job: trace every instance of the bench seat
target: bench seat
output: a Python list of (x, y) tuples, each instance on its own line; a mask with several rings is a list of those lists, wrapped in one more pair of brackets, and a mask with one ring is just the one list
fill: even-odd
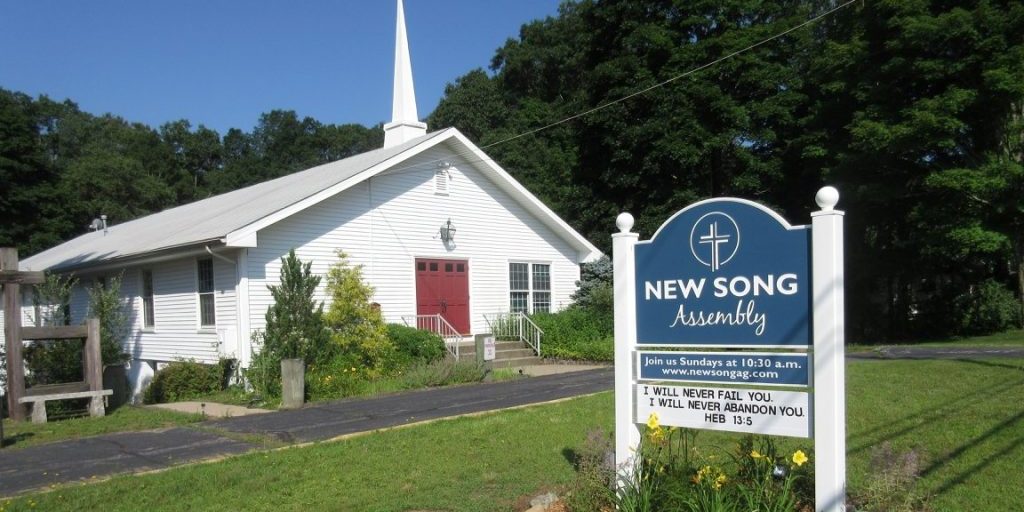
[(18, 399), (18, 403), (32, 403), (31, 419), (33, 423), (47, 423), (46, 401), (85, 398), (90, 398), (89, 412), (92, 417), (101, 417), (105, 415), (104, 397), (114, 394), (112, 389), (95, 390), (88, 390), (88, 383), (82, 382), (34, 386), (25, 390), (25, 396)]

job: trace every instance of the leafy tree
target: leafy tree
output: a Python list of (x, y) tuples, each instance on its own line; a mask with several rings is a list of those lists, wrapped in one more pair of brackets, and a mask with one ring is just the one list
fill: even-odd
[(121, 286), (123, 279), (120, 275), (107, 279), (105, 284), (101, 282), (97, 282), (88, 290), (89, 298), (87, 317), (100, 319), (100, 331), (101, 357), (104, 365), (115, 365), (127, 361), (131, 356), (124, 351), (125, 343), (129, 330), (128, 301), (121, 296)]
[(332, 300), (324, 318), (332, 333), (332, 338), (343, 353), (356, 358), (363, 367), (369, 371), (371, 376), (377, 375), (386, 371), (395, 358), (395, 346), (388, 336), (387, 329), (379, 308), (371, 302), (374, 290), (362, 279), (362, 267), (349, 265), (346, 255), (340, 250), (337, 254), (338, 260), (329, 270), (327, 276), (327, 291)]

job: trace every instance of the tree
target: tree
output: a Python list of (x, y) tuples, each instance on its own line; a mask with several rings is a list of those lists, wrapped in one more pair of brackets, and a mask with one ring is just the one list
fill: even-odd
[(350, 266), (344, 252), (338, 251), (338, 261), (332, 265), (327, 274), (327, 291), (332, 300), (324, 318), (327, 325), (332, 330), (332, 338), (344, 354), (356, 358), (359, 364), (374, 376), (386, 371), (395, 358), (395, 346), (388, 336), (386, 326), (378, 306), (371, 302), (374, 291), (362, 278), (362, 266)]
[(296, 256), (293, 248), (286, 257), (281, 258), (281, 276), (279, 285), (267, 285), (275, 302), (266, 311), (265, 341), (262, 350), (273, 356), (278, 362), (282, 359), (302, 358), (307, 365), (330, 356), (331, 348), (328, 331), (324, 322), (323, 302), (317, 302), (314, 296), (322, 278), (311, 273), (311, 262), (302, 263)]

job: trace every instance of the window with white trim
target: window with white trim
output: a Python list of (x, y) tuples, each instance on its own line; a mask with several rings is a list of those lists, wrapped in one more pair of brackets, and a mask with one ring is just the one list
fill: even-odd
[(200, 318), (200, 327), (216, 327), (216, 322), (214, 287), (213, 259), (201, 259), (197, 261), (199, 314)]
[(142, 272), (142, 280), (143, 328), (153, 328), (155, 324), (154, 291), (153, 284), (153, 271), (145, 268)]
[(550, 264), (511, 262), (509, 268), (510, 312), (524, 312), (529, 314), (550, 312), (551, 306), (551, 287)]

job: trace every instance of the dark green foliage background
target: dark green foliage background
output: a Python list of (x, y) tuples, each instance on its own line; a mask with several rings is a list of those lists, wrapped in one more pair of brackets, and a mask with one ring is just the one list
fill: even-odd
[[(428, 121), (433, 128), (457, 127), (562, 217), (606, 251), (618, 212), (631, 211), (642, 236), (648, 238), (667, 217), (693, 201), (716, 196), (739, 196), (768, 204), (794, 223), (808, 223), (816, 189), (828, 183), (841, 190), (840, 208), (847, 211), (847, 340), (863, 342), (988, 332), (1019, 322), (1024, 271), (1024, 4), (1010, 0), (868, 0), (851, 4), (823, 20), (679, 79), (684, 73), (748, 47), (836, 6), (835, 2), (792, 0), (753, 2), (738, 0), (580, 0), (564, 2), (556, 16), (523, 25), (518, 36), (496, 50), (489, 72), (478, 68), (454, 79)], [(29, 255), (83, 233), (91, 219), (105, 212), (113, 224), (381, 146), (382, 130), (355, 125), (326, 125), (281, 109), (265, 113), (250, 132), (232, 128), (224, 135), (181, 119), (155, 129), (110, 115), (96, 116), (80, 111), (72, 101), (57, 102), (0, 89), (0, 219), (0, 243)], [(506, 139), (599, 107), (594, 112), (512, 140)], [(1015, 293), (1017, 314), (1006, 312), (1006, 295), (992, 286)], [(618, 102), (632, 93), (663, 83), (649, 92)]]

